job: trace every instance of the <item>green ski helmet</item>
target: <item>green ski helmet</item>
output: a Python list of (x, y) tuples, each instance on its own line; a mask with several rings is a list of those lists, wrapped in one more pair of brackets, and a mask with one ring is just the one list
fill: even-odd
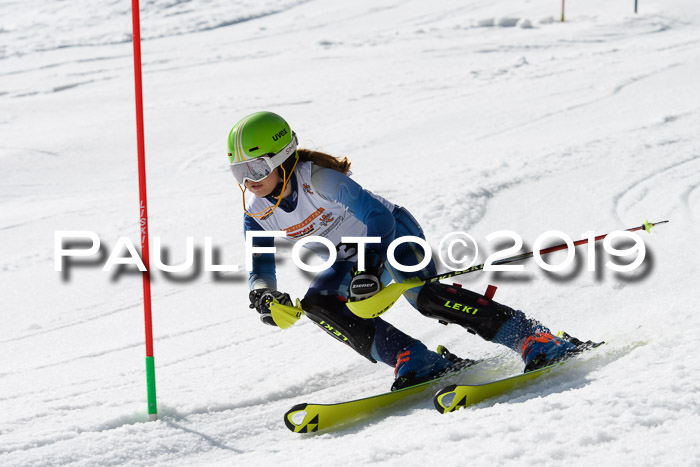
[(271, 112), (263, 111), (254, 113), (245, 117), (236, 123), (228, 135), (228, 156), (231, 170), (239, 184), (244, 184), (245, 180), (259, 181), (271, 174), (273, 170), (279, 167), (283, 167), (285, 171), (279, 170), (284, 182), (290, 177), (296, 161), (297, 138), (286, 121), (278, 115)]

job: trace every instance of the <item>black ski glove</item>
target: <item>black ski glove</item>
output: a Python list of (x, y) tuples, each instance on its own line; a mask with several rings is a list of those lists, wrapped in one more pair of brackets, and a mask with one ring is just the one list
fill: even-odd
[(273, 303), (278, 303), (289, 306), (293, 306), (292, 300), (288, 294), (265, 288), (251, 290), (249, 294), (249, 299), (251, 303), (249, 307), (257, 310), (260, 314), (260, 320), (267, 325), (276, 326), (269, 307)]
[(357, 264), (352, 270), (352, 278), (349, 286), (348, 297), (350, 301), (358, 301), (366, 299), (372, 296), (381, 290), (383, 286), (381, 279), (384, 269), (384, 262), (380, 255), (376, 253), (370, 252), (365, 255), (365, 270), (361, 271), (357, 270)]

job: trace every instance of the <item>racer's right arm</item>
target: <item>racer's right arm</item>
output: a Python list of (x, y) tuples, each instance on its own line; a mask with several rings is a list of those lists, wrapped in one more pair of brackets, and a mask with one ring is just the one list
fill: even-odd
[[(249, 273), (249, 290), (252, 290), (264, 288), (272, 290), (277, 290), (275, 261), (275, 257), (273, 253), (260, 253), (253, 254), (252, 263), (252, 269)], [(254, 218), (244, 214), (244, 236), (251, 231), (262, 231), (264, 230)], [(256, 237), (253, 241), (253, 246), (258, 247), (274, 247), (274, 240), (272, 237)]]

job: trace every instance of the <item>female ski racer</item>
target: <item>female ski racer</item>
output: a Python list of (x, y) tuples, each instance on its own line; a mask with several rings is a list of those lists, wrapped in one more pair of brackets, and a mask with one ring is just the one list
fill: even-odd
[[(349, 177), (350, 162), (319, 152), (297, 148), (297, 137), (283, 118), (271, 112), (258, 112), (242, 118), (231, 130), (228, 140), (228, 155), (231, 169), (243, 192), (245, 235), (253, 231), (285, 231), (287, 240), (294, 242), (312, 235), (324, 237), (336, 245), (337, 259), (331, 267), (315, 277), (301, 302), (305, 314), (331, 336), (343, 342), (372, 362), (382, 362), (395, 368), (394, 390), (438, 377), (449, 371), (455, 360), (428, 350), (424, 344), (380, 318), (363, 319), (353, 314), (346, 306), (347, 300), (360, 300), (370, 297), (391, 281), (403, 281), (415, 275), (423, 279), (436, 274), (434, 263), (416, 273), (401, 272), (385, 262), (387, 247), (394, 239), (404, 236), (424, 237), (421, 227), (406, 209), (370, 192)], [(522, 355), (526, 372), (542, 367), (579, 350), (581, 340), (565, 340), (552, 335), (546, 327), (521, 312), (460, 287), (432, 282), (405, 292), (403, 297), (423, 315), (449, 323), (455, 323), (487, 340), (507, 346)], [(251, 307), (257, 310), (263, 323), (275, 326), (270, 309), (271, 302), (292, 305), (290, 295), (277, 290), (274, 253), (254, 254), (249, 280)], [(357, 271), (357, 245), (341, 243), (341, 237), (379, 237), (382, 242), (366, 244), (364, 271)], [(407, 266), (420, 264), (423, 252), (410, 243), (404, 243), (394, 252), (397, 262)], [(325, 260), (329, 257), (328, 249), (317, 241), (305, 244)], [(274, 239), (269, 237), (255, 237), (253, 246), (272, 247)], [(254, 195), (246, 202), (245, 190)]]

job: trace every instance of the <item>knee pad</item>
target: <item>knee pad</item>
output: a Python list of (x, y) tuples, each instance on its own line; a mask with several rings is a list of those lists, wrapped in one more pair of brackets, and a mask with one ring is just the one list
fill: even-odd
[(302, 301), (302, 307), (308, 317), (326, 332), (336, 339), (348, 345), (361, 355), (375, 363), (377, 362), (371, 356), (371, 350), (374, 339), (376, 328), (374, 321), (370, 319), (363, 319), (351, 313), (340, 298), (336, 296), (331, 296), (312, 294), (305, 297)]
[(436, 282), (432, 282), (423, 286), (418, 296), (417, 305), (418, 311), (428, 317), (437, 319), (444, 323), (455, 323), (465, 328), (471, 333), (476, 334), (488, 341), (492, 340), (502, 325), (515, 314), (513, 309), (493, 301), (477, 293), (464, 289), (459, 285), (450, 286)]

